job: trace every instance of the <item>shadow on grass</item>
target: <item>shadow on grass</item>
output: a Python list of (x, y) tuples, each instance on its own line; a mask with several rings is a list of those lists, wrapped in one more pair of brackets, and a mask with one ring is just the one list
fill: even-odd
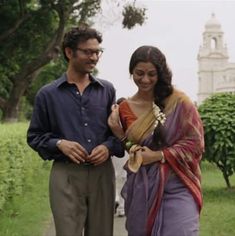
[(208, 187), (204, 189), (203, 190), (203, 194), (204, 198), (210, 201), (210, 202), (213, 201), (217, 202), (221, 200), (226, 201), (224, 200), (228, 201), (235, 202), (235, 197), (234, 199), (235, 193), (235, 187), (229, 188), (210, 187)]

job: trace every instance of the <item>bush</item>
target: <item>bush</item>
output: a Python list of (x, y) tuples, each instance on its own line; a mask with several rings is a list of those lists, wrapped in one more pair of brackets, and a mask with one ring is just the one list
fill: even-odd
[(12, 198), (13, 196), (22, 194), (24, 187), (28, 181), (29, 181), (34, 177), (32, 177), (35, 172), (41, 168), (44, 162), (39, 158), (34, 156), (38, 155), (26, 144), (26, 131), (29, 124), (23, 123), (18, 123), (14, 124), (0, 124), (0, 131), (1, 129), (0, 138), (0, 152), (1, 156), (0, 161), (0, 210), (2, 210), (4, 205), (6, 201)]
[(234, 173), (235, 169), (235, 105), (235, 94), (229, 93), (219, 93), (210, 97), (204, 101), (202, 105), (200, 105), (199, 110), (204, 125), (205, 135), (205, 151), (204, 158), (210, 162), (215, 163), (222, 172), (227, 185), (227, 187), (231, 187), (229, 177)]

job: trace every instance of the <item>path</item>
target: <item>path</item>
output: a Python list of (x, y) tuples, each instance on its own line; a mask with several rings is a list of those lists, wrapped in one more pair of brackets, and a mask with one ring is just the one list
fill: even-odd
[[(112, 236), (127, 236), (127, 233), (124, 226), (125, 224), (125, 217), (119, 217), (115, 216), (114, 219), (114, 235)], [(48, 228), (43, 236), (55, 236), (54, 224), (53, 221), (49, 224)]]

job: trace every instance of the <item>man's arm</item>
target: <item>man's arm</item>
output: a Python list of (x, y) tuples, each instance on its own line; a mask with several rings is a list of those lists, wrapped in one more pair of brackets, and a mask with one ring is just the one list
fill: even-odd
[(45, 99), (42, 93), (40, 92), (36, 95), (34, 108), (30, 124), (27, 133), (27, 142), (31, 148), (38, 152), (38, 153), (44, 160), (48, 160), (56, 158), (60, 153), (56, 145), (60, 137), (56, 136), (51, 132), (50, 133), (50, 128), (47, 109), (45, 105)]

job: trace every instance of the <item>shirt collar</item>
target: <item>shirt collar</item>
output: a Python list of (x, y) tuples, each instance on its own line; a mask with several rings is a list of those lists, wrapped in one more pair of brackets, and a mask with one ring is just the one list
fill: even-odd
[[(62, 84), (67, 83), (67, 76), (65, 72), (57, 81), (57, 85), (55, 86), (60, 87)], [(89, 75), (89, 77), (92, 85), (93, 84), (98, 84), (103, 87), (104, 87), (104, 84), (98, 79), (91, 75)]]

